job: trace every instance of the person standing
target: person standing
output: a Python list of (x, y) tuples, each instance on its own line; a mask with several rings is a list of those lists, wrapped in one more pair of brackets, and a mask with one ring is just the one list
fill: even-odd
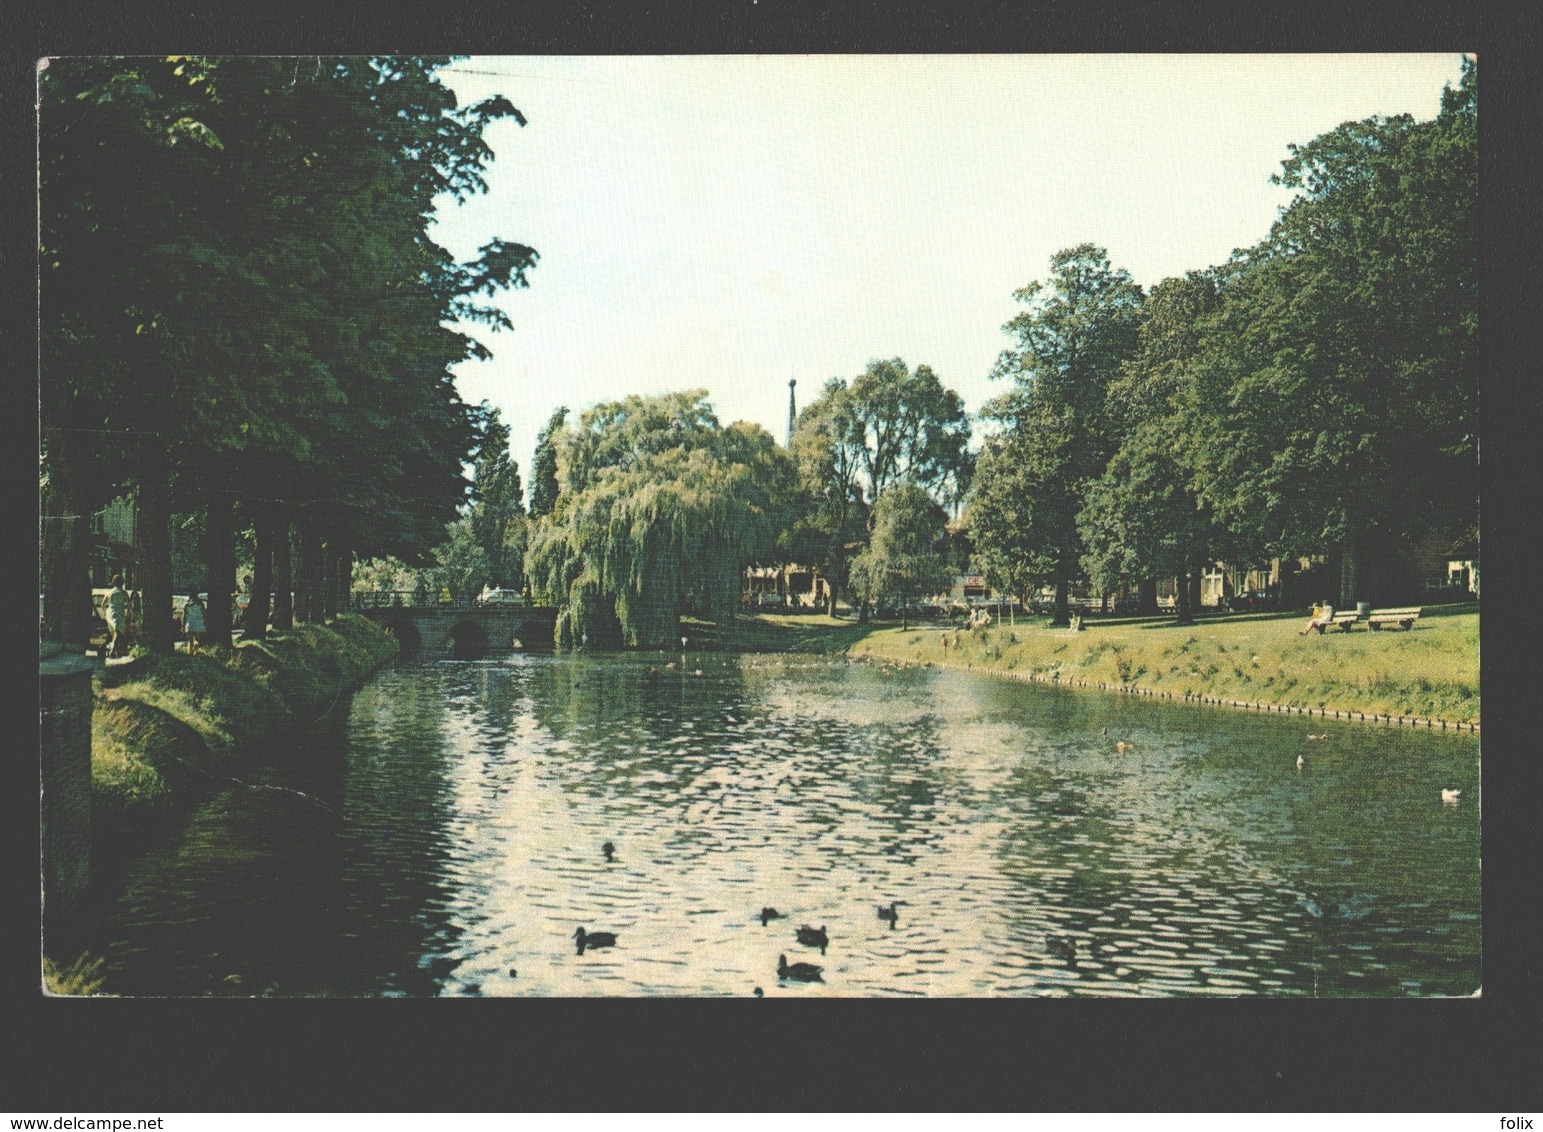
[(142, 590), (137, 589), (128, 592), (127, 627), (127, 642), (130, 648), (137, 644), (143, 624), (143, 613)]
[(190, 594), (183, 611), (183, 629), (188, 641), (188, 651), (190, 655), (196, 655), (198, 651), (199, 638), (206, 630), (204, 607), (196, 593)]
[(114, 575), (112, 579), (112, 587), (102, 600), (102, 613), (109, 629), (109, 639), (105, 654), (110, 657), (118, 655), (119, 639), (127, 624), (129, 598), (127, 592), (123, 587), (121, 575)]

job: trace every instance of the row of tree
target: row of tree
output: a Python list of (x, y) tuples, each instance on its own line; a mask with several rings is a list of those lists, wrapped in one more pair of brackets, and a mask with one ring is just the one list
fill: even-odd
[[(1010, 593), (1053, 583), (1063, 620), (1071, 586), (1138, 587), (1154, 612), (1157, 577), (1182, 577), (1180, 616), (1192, 605), (1204, 563), (1324, 555), (1338, 563), (1342, 602), (1393, 594), (1399, 550), (1418, 537), (1476, 540), (1477, 387), (1476, 66), (1470, 61), (1433, 121), (1381, 117), (1348, 124), (1292, 151), (1277, 179), (1298, 192), (1264, 240), (1221, 265), (1142, 289), (1091, 243), (1057, 253), (1045, 281), (1025, 287), (994, 375), (1013, 384), (983, 414), (993, 430), (976, 455), (963, 402), (928, 366), (878, 359), (853, 379), (832, 379), (800, 416), (787, 450), (756, 426), (720, 423), (701, 391), (611, 402), (547, 421), (530, 468), (529, 507), (498, 411), (460, 401), (449, 368), (484, 349), (449, 323), (507, 321), (484, 297), (524, 282), (534, 251), (497, 240), (460, 264), (427, 237), (436, 200), (482, 190), (488, 124), (519, 113), (501, 98), (462, 109), (433, 76), (449, 59), (152, 61), (63, 60), (41, 82), (43, 550), (48, 635), (72, 643), (85, 636), (84, 514), (118, 493), (135, 492), (142, 520), (146, 608), (170, 608), (167, 520), (174, 511), (200, 516), (209, 593), (234, 588), (234, 530), (253, 532), (252, 635), (273, 624), (326, 616), (346, 602), (356, 557), (376, 585), (523, 586), (560, 607), (558, 643), (669, 644), (686, 612), (731, 624), (747, 564), (811, 563), (860, 610), (934, 590), (972, 564)], [(167, 628), (151, 622), (147, 644), (169, 648)], [(212, 601), (211, 630), (222, 635), (225, 603)]]
[(924, 364), (911, 373), (900, 358), (873, 362), (853, 380), (832, 379), (799, 417), (791, 442), (791, 477), (763, 433), (751, 450), (737, 451), (698, 395), (599, 406), (556, 446), (557, 502), (532, 535), (529, 564), (541, 594), (565, 608), (559, 639), (600, 636), (613, 613), (628, 644), (659, 644), (674, 638), (676, 614), (691, 608), (724, 619), (742, 568), (753, 560), (812, 563), (861, 610), (939, 590), (968, 563), (1011, 594), (1053, 585), (1058, 623), (1066, 623), (1074, 584), (1106, 594), (1135, 588), (1146, 612), (1156, 613), (1159, 578), (1176, 578), (1181, 621), (1198, 605), (1201, 573), (1213, 563), (1326, 558), (1338, 573), (1338, 602), (1399, 600), (1409, 586), (1408, 549), (1423, 539), (1467, 556), (1477, 553), (1477, 70), (1471, 59), (1433, 121), (1403, 116), (1352, 122), (1291, 151), (1275, 181), (1297, 191), (1263, 241), (1217, 266), (1142, 289), (1097, 246), (1085, 243), (1053, 255), (1048, 277), (1015, 293), (1025, 309), (1003, 328), (1014, 340), (992, 374), (1013, 384), (984, 411), (994, 430), (975, 459), (963, 402)]
[[(138, 506), (139, 578), (146, 610), (172, 609), (169, 521), (174, 513), (201, 517), (211, 638), (229, 640), (229, 606), (220, 596), (236, 589), (235, 532), (249, 529), (255, 550), (248, 634), (328, 616), (346, 601), (356, 555), (429, 554), (468, 495), (462, 466), (497, 422), (459, 399), (450, 367), (487, 350), (451, 323), (507, 324), (507, 316), (486, 300), (500, 288), (524, 286), (536, 252), (496, 238), (462, 263), (429, 238), (436, 202), (484, 191), (488, 125), (521, 114), (502, 97), (462, 108), (436, 75), (450, 57), (168, 59), (51, 59), (39, 79), (41, 549), (46, 638), (76, 646), (89, 628), (89, 516), (109, 499), (132, 493)], [(150, 616), (140, 637), (152, 650), (171, 648), (171, 619)], [(493, 468), (488, 492), (519, 491)]]
[(1396, 600), (1409, 586), (1408, 549), (1425, 539), (1465, 557), (1477, 556), (1478, 375), (1477, 66), (1466, 59), (1459, 87), (1446, 89), (1437, 118), (1419, 123), (1407, 115), (1348, 123), (1292, 151), (1275, 181), (1298, 191), (1263, 241), (1218, 267), (1163, 281), (1146, 295), (1093, 244), (1056, 254), (1049, 279), (1016, 293), (1027, 309), (1004, 327), (1018, 342), (1001, 356), (994, 375), (1014, 382), (986, 411), (1002, 428), (984, 447), (968, 512), (977, 555), (994, 583), (1014, 592), (1044, 581), (1056, 585), (1058, 619), (1065, 621), (1069, 586), (1083, 578), (1099, 589), (1143, 583), (1150, 611), (1155, 612), (1155, 577), (1180, 577), (1181, 617), (1198, 591), (1200, 569), (1216, 559), (1247, 563), (1321, 556), (1338, 565), (1338, 603)]

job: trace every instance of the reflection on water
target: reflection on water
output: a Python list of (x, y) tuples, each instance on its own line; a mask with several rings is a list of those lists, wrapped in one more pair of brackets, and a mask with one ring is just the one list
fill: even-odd
[[(129, 995), (693, 995), (841, 996), (1466, 995), (1480, 985), (1479, 775), (1475, 737), (1318, 722), (1329, 739), (1308, 743), (1306, 722), (812, 657), (634, 656), (405, 663), (381, 673), (355, 696), (347, 719), (282, 746), (198, 808), (176, 840), (134, 863), (106, 920), (111, 990)], [(778, 956), (823, 967), (821, 982), (778, 979)], [(577, 927), (618, 934), (617, 946), (577, 953)], [(825, 954), (794, 939), (801, 925), (827, 930)], [(1442, 787), (1464, 790), (1460, 805), (1442, 805)], [(761, 923), (767, 905), (786, 917)], [(893, 924), (877, 912), (896, 901)]]

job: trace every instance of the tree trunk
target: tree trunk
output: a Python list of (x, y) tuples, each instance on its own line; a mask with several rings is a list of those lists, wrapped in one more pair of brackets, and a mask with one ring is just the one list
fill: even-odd
[(1159, 610), (1157, 599), (1158, 595), (1158, 582), (1154, 576), (1141, 581), (1139, 587), (1138, 614), (1144, 616), (1154, 616), (1158, 614)]
[(1189, 597), (1192, 612), (1198, 612), (1202, 605), (1204, 562), (1200, 556), (1196, 556), (1195, 560), (1187, 564), (1189, 571), (1188, 578), (1190, 590)]
[(336, 550), (333, 539), (329, 537), (320, 549), (319, 606), (318, 619), (323, 622), (329, 621), (336, 615)]
[(207, 572), (206, 587), (208, 598), (205, 614), (208, 644), (230, 648), (232, 626), (231, 599), (236, 573), (233, 526), (233, 501), (228, 497), (216, 494), (207, 505), (204, 554)]
[(322, 567), (322, 551), (321, 542), (313, 523), (303, 519), (299, 524), (299, 559), (296, 582), (297, 597), (295, 615), (298, 621), (311, 623), (320, 620), (322, 615), (320, 596)]
[(1340, 550), (1339, 592), (1336, 609), (1353, 610), (1362, 593), (1361, 562), (1358, 524), (1347, 515), (1346, 526)]
[(340, 539), (335, 558), (335, 572), (336, 588), (335, 607), (338, 612), (347, 612), (351, 606), (351, 592), (353, 553), (349, 542), (345, 539)]
[(91, 582), (89, 570), (89, 509), (83, 475), (73, 443), (57, 430), (50, 430), (47, 439), (47, 463), (48, 485), (43, 501), (40, 541), (41, 582), (44, 599), (43, 638), (68, 647), (71, 652), (84, 652), (89, 639), (91, 624)]
[(1050, 623), (1051, 627), (1068, 627), (1070, 623), (1069, 598), (1069, 585), (1070, 567), (1063, 555), (1058, 561), (1055, 582), (1055, 611)]
[(245, 620), (244, 635), (248, 640), (265, 640), (268, 627), (272, 578), (273, 543), (276, 525), (271, 504), (259, 503), (254, 506), (254, 556), (253, 581)]
[(171, 563), (169, 469), (165, 451), (151, 443), (141, 452), (140, 485), (135, 535), (140, 549), (141, 624), (139, 628), (139, 640), (150, 652), (168, 655), (174, 651), (176, 626), (173, 616), (172, 569)]
[(1176, 600), (1177, 624), (1183, 626), (1192, 625), (1194, 621), (1194, 606), (1189, 574), (1190, 566), (1188, 553), (1181, 546), (1179, 558), (1179, 574), (1176, 580)]
[(272, 628), (277, 631), (286, 631), (293, 628), (294, 620), (293, 579), (290, 554), (291, 530), (286, 512), (274, 511), (271, 516), (273, 584), (276, 591), (272, 619)]

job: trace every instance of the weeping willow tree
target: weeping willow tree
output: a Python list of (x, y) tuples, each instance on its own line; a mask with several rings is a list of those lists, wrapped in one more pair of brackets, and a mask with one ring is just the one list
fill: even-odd
[(555, 643), (562, 649), (584, 642), (665, 648), (678, 638), (680, 616), (689, 613), (715, 621), (725, 632), (733, 626), (744, 566), (767, 560), (786, 521), (797, 478), (792, 460), (761, 427), (743, 422), (721, 427), (703, 389), (649, 398), (634, 396), (596, 406), (555, 438), (559, 493), (552, 511), (536, 524), (525, 560), (535, 595), (559, 606)]

